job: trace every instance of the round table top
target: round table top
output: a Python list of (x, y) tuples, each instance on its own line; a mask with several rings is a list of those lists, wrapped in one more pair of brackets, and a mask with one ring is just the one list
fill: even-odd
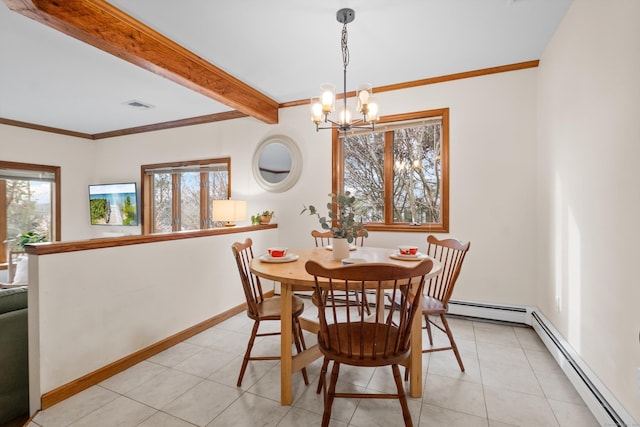
[[(325, 247), (316, 247), (308, 249), (293, 249), (288, 251), (288, 255), (298, 255), (296, 261), (275, 263), (260, 261), (260, 255), (256, 255), (250, 264), (250, 271), (259, 277), (289, 284), (314, 287), (314, 277), (306, 272), (305, 263), (309, 260), (314, 260), (326, 267), (333, 268), (342, 266), (342, 262), (333, 258), (333, 251)], [(363, 258), (369, 263), (386, 263), (399, 265), (405, 267), (410, 267), (423, 258), (416, 260), (406, 260), (391, 258), (392, 255), (397, 253), (397, 249), (366, 247), (358, 247), (350, 252), (350, 258)], [(434, 266), (426, 278), (433, 277), (441, 272), (441, 264), (434, 260)]]

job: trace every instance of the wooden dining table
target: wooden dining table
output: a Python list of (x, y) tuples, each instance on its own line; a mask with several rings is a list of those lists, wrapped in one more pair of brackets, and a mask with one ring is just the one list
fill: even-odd
[[(280, 282), (281, 304), (281, 405), (291, 405), (293, 400), (292, 383), (292, 374), (300, 370), (322, 356), (317, 344), (295, 355), (292, 354), (292, 296), (295, 291), (310, 291), (314, 289), (315, 285), (314, 277), (306, 272), (305, 263), (309, 260), (317, 261), (327, 267), (338, 267), (342, 265), (341, 261), (333, 259), (333, 253), (330, 248), (322, 247), (307, 249), (293, 249), (288, 252), (289, 259), (295, 258), (295, 260), (284, 262), (264, 261), (263, 255), (255, 257), (250, 264), (250, 269), (252, 273), (261, 278)], [(411, 354), (407, 364), (412, 367), (410, 371), (410, 397), (421, 397), (422, 387), (422, 316), (416, 315), (413, 323), (411, 339)], [(357, 247), (350, 252), (350, 257), (363, 259), (367, 262), (388, 263), (409, 267), (415, 264), (416, 260), (395, 259), (390, 256), (397, 253), (397, 249), (366, 247)], [(317, 333), (319, 326), (316, 320), (301, 317), (300, 322), (303, 329)], [(441, 272), (441, 265), (434, 260), (434, 265), (427, 278), (435, 276)], [(378, 300), (377, 307), (384, 309), (383, 300)]]

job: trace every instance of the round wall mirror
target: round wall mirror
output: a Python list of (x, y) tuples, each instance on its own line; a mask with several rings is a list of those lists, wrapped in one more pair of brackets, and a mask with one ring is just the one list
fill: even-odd
[(302, 167), (302, 156), (296, 143), (288, 137), (281, 135), (277, 135), (268, 137), (259, 144), (254, 154), (253, 161), (253, 173), (256, 180), (261, 187), (268, 191), (275, 192), (281, 192), (290, 189), (297, 181), (300, 175)]

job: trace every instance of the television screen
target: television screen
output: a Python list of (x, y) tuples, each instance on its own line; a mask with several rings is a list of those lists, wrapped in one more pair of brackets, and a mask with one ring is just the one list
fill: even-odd
[(89, 185), (89, 197), (91, 225), (137, 226), (138, 224), (136, 183), (120, 183), (118, 184), (111, 184)]

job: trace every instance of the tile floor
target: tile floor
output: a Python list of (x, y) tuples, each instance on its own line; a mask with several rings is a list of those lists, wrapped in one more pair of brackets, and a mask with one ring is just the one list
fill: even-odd
[[(240, 389), (235, 385), (252, 322), (242, 313), (36, 415), (27, 427), (82, 426), (141, 426), (145, 427), (218, 426), (250, 427), (259, 426), (320, 426), (323, 405), (322, 396), (315, 393), (321, 360), (309, 366), (310, 386), (304, 386), (301, 375), (294, 376), (294, 405), (280, 406), (279, 365), (277, 361), (251, 362)], [(466, 372), (460, 373), (452, 351), (424, 354), (424, 387), (422, 399), (409, 398), (409, 405), (415, 426), (481, 426), (494, 427), (517, 426), (598, 426), (597, 422), (531, 328), (453, 318), (450, 322), (462, 354)], [(334, 403), (331, 426), (403, 426), (400, 406), (396, 400), (355, 400), (339, 399)], [(338, 384), (341, 388), (384, 391), (394, 387), (390, 368), (366, 369), (343, 366)], [(265, 354), (278, 354), (279, 337), (264, 337), (256, 344), (256, 350)], [(313, 305), (306, 303), (308, 316), (315, 317)], [(315, 343), (315, 337), (309, 333), (306, 337), (308, 343)]]

